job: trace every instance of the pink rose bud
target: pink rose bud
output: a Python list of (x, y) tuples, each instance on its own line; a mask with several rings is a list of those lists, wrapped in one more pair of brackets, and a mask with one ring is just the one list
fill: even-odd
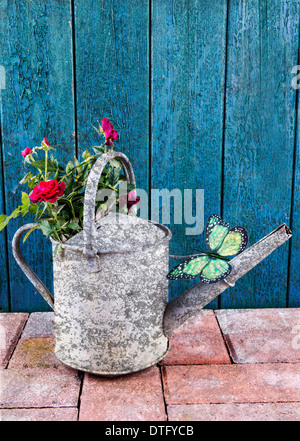
[(42, 143), (46, 144), (47, 147), (50, 147), (50, 145), (46, 137), (45, 136), (42, 142)]
[(132, 206), (139, 203), (140, 202), (140, 198), (138, 197), (134, 191), (132, 191), (127, 194), (120, 197), (120, 209), (121, 209), (125, 206), (127, 206), (127, 209), (130, 210)]
[(26, 147), (22, 152), (21, 150), (21, 154), (25, 159), (25, 157), (33, 152), (29, 147)]
[(103, 118), (101, 123), (102, 125), (101, 127), (103, 132), (104, 132), (106, 140), (105, 144), (111, 146), (115, 140), (116, 141), (118, 138), (118, 132), (112, 128), (114, 127), (112, 124), (107, 118)]

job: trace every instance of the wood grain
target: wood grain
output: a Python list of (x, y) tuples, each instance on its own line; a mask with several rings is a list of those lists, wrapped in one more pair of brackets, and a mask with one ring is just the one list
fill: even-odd
[[(1, 251), (0, 268), (0, 312), (9, 311), (10, 307), (9, 301), (9, 283), (8, 276), (7, 253), (7, 242), (6, 233), (3, 229), (0, 233), (0, 247)], [(0, 128), (0, 213), (4, 213), (5, 209), (4, 187), (3, 172), (3, 162), (1, 132), (1, 123)], [(0, 111), (2, 115), (2, 90), (0, 90)]]
[[(256, 0), (251, 2), (245, 1), (234, 1), (229, 3), (228, 42), (228, 59), (226, 101), (224, 182), (223, 210), (224, 218), (233, 225), (242, 224), (249, 232), (251, 245), (281, 223), (290, 221), (295, 119), (295, 92), (291, 87), (291, 67), (297, 63), (299, 14), (299, 1), (283, 1), (261, 2)], [(286, 301), (288, 264), (288, 242), (265, 260), (255, 269), (248, 274), (232, 289), (228, 290), (221, 296), (221, 308), (286, 307)]]
[[(300, 307), (300, 241), (299, 237), (300, 225), (300, 113), (299, 90), (295, 91), (295, 95), (297, 92), (297, 111), (295, 145), (294, 165), (293, 188), (291, 214), (291, 227), (294, 234), (291, 240), (290, 247), (289, 276), (289, 280), (287, 304), (288, 307)], [(299, 60), (297, 64), (299, 65)]]
[[(205, 219), (213, 212), (220, 214), (221, 202), (223, 101), (226, 30), (226, 1), (220, 0), (212, 2), (202, 1), (163, 2), (154, 0), (152, 16), (152, 153), (152, 187), (160, 189), (204, 189)], [(171, 228), (173, 235), (170, 254), (189, 254), (198, 250), (201, 242), (199, 235), (185, 236), (186, 224), (175, 225), (172, 218)], [(170, 297), (174, 298), (192, 284), (185, 282), (171, 282)], [(179, 261), (172, 260), (171, 266)], [(218, 306), (216, 301), (211, 306)]]
[(103, 117), (109, 118), (114, 124), (120, 135), (120, 140), (117, 145), (117, 149), (128, 156), (133, 165), (136, 177), (137, 187), (148, 190), (149, 182), (149, 43), (148, 39), (149, 31), (149, 6), (146, 0), (132, 0), (125, 5), (122, 1), (85, 0), (87, 1), (75, 0), (76, 64), (77, 113), (78, 143), (79, 151), (83, 151), (93, 145), (99, 145), (102, 141), (94, 130), (93, 125), (97, 127), (97, 119), (100, 123)]
[[(5, 186), (6, 214), (10, 214), (20, 202), (22, 187), (17, 184), (24, 174), (23, 159), (20, 153), (26, 146), (39, 145), (45, 135), (52, 145), (57, 144), (57, 157), (65, 161), (74, 156), (74, 113), (72, 83), (72, 50), (71, 7), (70, 3), (57, 0), (47, 3), (38, 0), (33, 2), (15, 0), (1, 3), (0, 42), (1, 63), (6, 67), (6, 89), (2, 91), (3, 109), (2, 145), (3, 149)], [(41, 297), (34, 294), (34, 289), (18, 267), (12, 256), (11, 249), (11, 241), (14, 233), (19, 226), (27, 222), (23, 219), (16, 219), (7, 227), (8, 241), (8, 254), (10, 274), (11, 304), (12, 311), (37, 311), (48, 310), (46, 303)], [(52, 284), (52, 268), (49, 242), (41, 236), (39, 232), (34, 232), (24, 245), (24, 254), (29, 263), (49, 288)]]

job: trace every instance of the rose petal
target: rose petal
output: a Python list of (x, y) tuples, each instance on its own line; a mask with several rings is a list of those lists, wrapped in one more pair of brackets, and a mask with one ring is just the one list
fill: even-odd
[(29, 147), (26, 147), (22, 152), (21, 150), (21, 154), (25, 159), (25, 157), (33, 152)]

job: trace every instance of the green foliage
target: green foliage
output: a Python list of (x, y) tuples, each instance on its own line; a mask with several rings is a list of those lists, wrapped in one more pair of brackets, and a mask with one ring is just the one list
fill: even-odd
[[(41, 146), (33, 148), (31, 153), (24, 159), (25, 164), (31, 168), (20, 182), (21, 186), (27, 184), (29, 192), (22, 192), (21, 203), (9, 216), (4, 214), (0, 215), (0, 231), (7, 225), (10, 220), (20, 215), (24, 216), (30, 213), (35, 219), (43, 234), (47, 237), (51, 237), (59, 242), (56, 252), (61, 249), (61, 244), (74, 235), (83, 228), (83, 210), (85, 189), (90, 170), (98, 158), (107, 151), (105, 144), (93, 147), (93, 155), (87, 149), (82, 153), (83, 161), (79, 161), (76, 157), (68, 161), (66, 166), (62, 167), (52, 153), (49, 158), (49, 150), (55, 150), (43, 141)], [(121, 164), (113, 158), (103, 171), (97, 190), (110, 189), (118, 204), (119, 185), (124, 182), (125, 178), (122, 172)], [(30, 198), (40, 183), (51, 180), (59, 188), (63, 188), (64, 192), (53, 201), (50, 195), (51, 202), (45, 197), (32, 202)], [(24, 237), (24, 242), (28, 237), (37, 227), (33, 227)], [(95, 205), (97, 210), (107, 205), (99, 202)], [(128, 192), (134, 190), (132, 185), (128, 186)]]

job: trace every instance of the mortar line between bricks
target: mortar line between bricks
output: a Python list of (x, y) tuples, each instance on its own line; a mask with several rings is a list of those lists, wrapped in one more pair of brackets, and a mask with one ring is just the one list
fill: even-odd
[(181, 363), (175, 364), (167, 364), (165, 363), (160, 366), (174, 367), (178, 367), (179, 366), (184, 367), (193, 366), (197, 366), (201, 367), (206, 366), (216, 367), (217, 366), (237, 366), (244, 365), (242, 366), (257, 365), (276, 365), (280, 364), (295, 365), (300, 365), (300, 361), (288, 361), (268, 362), (270, 361), (262, 362), (256, 362), (250, 361), (252, 362), (248, 362), (236, 363), (235, 362), (228, 364), (230, 363), (212, 363), (214, 364), (206, 363), (197, 363), (179, 364)]
[(31, 409), (35, 410), (42, 409), (78, 409), (77, 406), (48, 406), (28, 407), (24, 407), (18, 406), (20, 407), (0, 407), (0, 411), (3, 410), (20, 409), (26, 409), (31, 410)]
[(225, 402), (207, 402), (187, 403), (170, 403), (170, 406), (188, 406), (209, 405), (229, 405), (242, 404), (249, 405), (254, 404), (252, 405), (259, 404), (300, 404), (300, 401), (227, 401)]
[(25, 327), (29, 319), (30, 315), (29, 313), (28, 316), (28, 317), (23, 326), (19, 334), (19, 336), (12, 351), (6, 364), (4, 369), (8, 369), (9, 364), (13, 355), (20, 340)]
[(77, 414), (77, 421), (79, 421), (80, 412), (81, 398), (83, 387), (83, 383), (85, 375), (86, 374), (82, 371), (78, 371), (78, 375), (79, 373), (81, 376), (81, 380), (79, 392), (77, 406), (78, 411)]
[(162, 371), (163, 367), (164, 366), (158, 365), (159, 368), (161, 381), (162, 391), (163, 398), (165, 411), (166, 415), (167, 421), (169, 421), (167, 407), (166, 398), (165, 400), (164, 386), (163, 379), (163, 375)]
[(214, 315), (219, 328), (221, 333), (224, 344), (228, 354), (229, 358), (231, 362), (231, 364), (235, 364), (232, 357), (231, 356), (229, 348), (227, 345), (226, 340), (223, 333), (221, 326), (218, 320), (217, 313), (216, 315), (215, 310), (213, 310)]
[[(232, 402), (231, 400), (226, 402), (208, 402), (186, 403), (170, 403), (171, 406), (181, 406), (210, 405), (214, 405), (243, 404), (247, 405), (251, 404), (255, 405), (256, 404), (300, 404), (300, 401), (236, 401)], [(77, 406), (54, 406), (50, 407), (48, 406), (42, 407), (44, 406), (34, 407), (22, 407), (1, 407), (0, 410), (25, 409), (31, 410), (31, 409), (35, 410), (42, 409), (78, 409)]]

